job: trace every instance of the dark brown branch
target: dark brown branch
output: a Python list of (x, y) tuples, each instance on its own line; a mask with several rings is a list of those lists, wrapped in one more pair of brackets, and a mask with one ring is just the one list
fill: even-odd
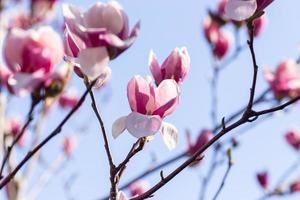
[(40, 101), (40, 99), (38, 100), (34, 100), (36, 99), (32, 98), (31, 106), (30, 107), (29, 112), (28, 112), (26, 121), (21, 130), (13, 139), (13, 142), (8, 146), (2, 161), (0, 172), (0, 181), (3, 177), (3, 172), (6, 164), (10, 157), (11, 153), (11, 152), (16, 144), (17, 144), (20, 139), (24, 134), (26, 130), (32, 121), (33, 119), (33, 113), (36, 106)]
[(6, 176), (4, 178), (0, 183), (0, 190), (8, 183), (13, 179), (16, 174), (32, 157), (33, 156), (45, 145), (54, 137), (60, 133), (62, 129), (65, 124), (78, 109), (81, 106), (89, 92), (95, 84), (97, 81), (97, 79), (92, 82), (84, 93), (81, 97), (76, 105), (66, 116), (56, 128), (38, 145), (33, 149), (27, 153), (27, 154), (16, 167), (13, 171)]

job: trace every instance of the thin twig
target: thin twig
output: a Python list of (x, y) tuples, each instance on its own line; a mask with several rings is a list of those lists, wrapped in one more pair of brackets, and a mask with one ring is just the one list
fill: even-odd
[(26, 121), (21, 130), (17, 135), (17, 136), (13, 138), (13, 141), (11, 145), (7, 147), (7, 151), (6, 151), (2, 161), (0, 172), (0, 181), (3, 177), (3, 173), (5, 166), (6, 163), (9, 159), (11, 152), (16, 144), (17, 144), (20, 139), (23, 135), (30, 124), (32, 122), (33, 118), (33, 113), (36, 106), (40, 101), (41, 100), (36, 100), (32, 99), (31, 105), (29, 111), (27, 115), (27, 117)]
[(16, 174), (32, 157), (33, 156), (45, 145), (54, 137), (60, 133), (62, 129), (65, 124), (78, 109), (81, 106), (89, 92), (95, 84), (97, 81), (97, 79), (92, 82), (84, 93), (81, 97), (76, 105), (66, 116), (56, 128), (38, 145), (30, 151), (27, 154), (16, 167), (13, 171), (6, 176), (4, 178), (0, 183), (0, 190), (9, 182), (13, 179)]
[(226, 179), (227, 181), (228, 176), (233, 164), (231, 152), (231, 149), (228, 149), (227, 153), (228, 161), (228, 165), (225, 173), (221, 183), (216, 193), (213, 198), (213, 200), (216, 200), (221, 192), (225, 185)]

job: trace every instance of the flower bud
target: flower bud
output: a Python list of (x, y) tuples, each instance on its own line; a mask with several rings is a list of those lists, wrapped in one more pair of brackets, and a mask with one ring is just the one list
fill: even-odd
[(295, 150), (299, 150), (300, 148), (300, 133), (299, 131), (294, 129), (295, 130), (290, 130), (285, 134), (285, 138), (289, 145), (290, 144)]
[(259, 184), (263, 189), (266, 189), (268, 187), (269, 181), (268, 172), (266, 171), (258, 173), (257, 173), (256, 177)]
[(149, 188), (149, 186), (148, 182), (142, 180), (138, 180), (140, 181), (137, 181), (131, 184), (128, 188), (130, 193), (132, 197), (141, 195), (146, 192)]
[(300, 192), (300, 180), (298, 180), (290, 184), (290, 191), (291, 193)]

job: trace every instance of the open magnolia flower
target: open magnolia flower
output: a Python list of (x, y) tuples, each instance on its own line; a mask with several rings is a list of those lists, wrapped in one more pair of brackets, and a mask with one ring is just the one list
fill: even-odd
[(161, 66), (159, 64), (155, 55), (153, 51), (150, 51), (149, 60), (149, 66), (152, 74), (155, 80), (156, 85), (159, 85), (163, 80), (168, 79), (172, 79), (176, 81), (178, 83), (180, 83), (185, 79), (190, 67), (190, 58), (188, 53), (186, 47), (181, 47), (183, 48), (175, 48), (165, 60)]
[(269, 69), (271, 68), (265, 68), (265, 79), (268, 81), (275, 96), (279, 100), (285, 97), (293, 98), (299, 95), (300, 93), (300, 66), (294, 60), (290, 59), (287, 60), (282, 62), (281, 62), (274, 73)]
[(166, 116), (174, 112), (179, 100), (179, 89), (177, 84), (174, 80), (168, 79), (169, 80), (164, 80), (159, 84), (157, 88), (154, 88), (149, 80), (138, 75), (129, 81), (127, 89), (127, 94), (129, 103), (132, 111), (129, 115), (121, 117), (114, 122), (112, 128), (112, 133), (114, 138), (118, 137), (126, 128), (129, 133), (135, 137), (140, 138), (145, 137), (152, 136), (159, 131), (161, 134), (165, 143), (169, 149), (175, 148), (177, 141), (177, 129), (172, 125), (162, 121)]
[(225, 5), (225, 10), (226, 16), (230, 18), (231, 19), (238, 21), (242, 21), (247, 19), (253, 16), (255, 13), (256, 12), (264, 10), (267, 6), (273, 2), (275, 0), (228, 0), (228, 2), (226, 6)]
[(106, 3), (98, 2), (85, 12), (81, 13), (77, 7), (67, 4), (63, 6), (63, 11), (65, 22), (65, 30), (66, 52), (70, 60), (77, 64), (83, 74), (88, 76), (89, 78), (93, 79), (99, 76), (106, 68), (110, 59), (114, 59), (133, 44), (139, 32), (139, 24), (138, 22), (129, 34), (129, 28), (127, 15), (116, 1), (110, 1), (112, 2)]
[(12, 92), (19, 95), (29, 93), (36, 89), (53, 71), (55, 65), (62, 61), (63, 55), (63, 45), (60, 36), (51, 27), (45, 26), (35, 30), (23, 30), (18, 28), (14, 28), (9, 31), (5, 40), (4, 49), (4, 54), (6, 62), (13, 75), (8, 80), (8, 84)]

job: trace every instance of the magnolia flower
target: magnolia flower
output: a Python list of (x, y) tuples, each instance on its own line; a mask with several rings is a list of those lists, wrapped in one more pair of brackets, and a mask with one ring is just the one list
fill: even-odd
[(140, 181), (137, 181), (131, 184), (128, 188), (131, 195), (131, 196), (135, 197), (133, 196), (138, 196), (143, 194), (144, 193), (148, 190), (149, 186), (148, 182), (142, 180), (138, 180)]
[(79, 100), (79, 96), (78, 95), (77, 90), (71, 89), (61, 95), (58, 100), (59, 105), (63, 108), (70, 108), (70, 109), (74, 108), (77, 104)]
[(177, 129), (172, 125), (162, 121), (166, 116), (171, 114), (175, 109), (178, 103), (179, 97), (179, 89), (177, 84), (174, 80), (168, 79), (169, 80), (164, 80), (159, 84), (157, 88), (153, 87), (149, 80), (138, 75), (130, 80), (127, 87), (127, 94), (129, 103), (132, 111), (129, 115), (121, 117), (114, 122), (112, 128), (112, 133), (114, 138), (118, 137), (126, 128), (129, 133), (135, 137), (140, 138), (150, 136), (152, 136), (159, 131), (161, 134), (165, 143), (169, 149), (175, 148), (177, 141)]
[(282, 62), (281, 62), (274, 73), (268, 68), (265, 69), (265, 78), (269, 83), (274, 94), (276, 98), (281, 99), (285, 97), (289, 97), (292, 98), (298, 96), (300, 93), (300, 66), (293, 60), (287, 60)]
[(66, 29), (65, 30), (66, 52), (69, 57), (73, 57), (76, 59), (71, 60), (79, 66), (83, 74), (88, 76), (92, 79), (98, 77), (108, 65), (108, 61), (115, 58), (132, 45), (138, 35), (139, 29), (139, 24), (138, 22), (129, 34), (129, 28), (127, 15), (116, 1), (112, 1), (106, 4), (99, 2), (92, 6), (90, 9), (83, 13), (81, 13), (77, 7), (69, 5), (63, 5), (63, 12), (65, 20)]
[(203, 129), (199, 134), (197, 139), (195, 143), (192, 142), (190, 137), (191, 136), (187, 135), (188, 143), (188, 153), (190, 156), (197, 152), (200, 148), (209, 142), (213, 137), (214, 136), (212, 132), (206, 129)]
[(225, 12), (228, 18), (238, 21), (242, 21), (247, 19), (254, 15), (255, 13), (263, 10), (270, 4), (275, 0), (228, 0), (228, 2), (225, 8)]
[(269, 179), (268, 172), (264, 171), (264, 172), (257, 173), (256, 177), (259, 184), (263, 189), (266, 189), (268, 187)]
[[(13, 117), (8, 121), (7, 128), (8, 133), (10, 133), (14, 139), (15, 138), (20, 134), (20, 133), (22, 129), (22, 125), (21, 121), (19, 117)], [(25, 131), (20, 138), (17, 143), (19, 147), (24, 147), (26, 143), (27, 139), (27, 131)]]
[(63, 141), (63, 150), (66, 155), (69, 156), (71, 155), (76, 147), (77, 143), (77, 138), (73, 136), (67, 136), (69, 137), (65, 137)]
[(256, 37), (260, 35), (266, 25), (267, 21), (267, 19), (266, 15), (262, 15), (261, 17), (257, 18), (253, 21), (254, 29), (254, 36)]
[(300, 179), (298, 180), (297, 180), (290, 184), (290, 191), (291, 193), (300, 192)]
[(175, 48), (165, 60), (161, 66), (159, 64), (155, 55), (153, 51), (150, 51), (149, 60), (149, 67), (154, 78), (156, 85), (159, 85), (163, 80), (168, 79), (172, 79), (176, 81), (177, 83), (181, 83), (185, 79), (190, 67), (190, 58), (186, 48), (182, 47), (183, 48)]
[(290, 144), (295, 150), (299, 150), (300, 148), (300, 132), (296, 130), (292, 130), (288, 131), (285, 135), (285, 138), (289, 145)]
[(217, 39), (212, 43), (213, 51), (214, 56), (219, 59), (225, 58), (223, 57), (229, 52), (232, 42), (232, 36), (229, 32), (219, 31)]
[(59, 63), (62, 59), (63, 55), (63, 49), (62, 42), (58, 34), (50, 27), (42, 27), (37, 30), (25, 30), (14, 28), (9, 31), (5, 41), (4, 48), (4, 54), (6, 62), (13, 75), (8, 81), (13, 93), (21, 95), (26, 93), (31, 92), (39, 87), (42, 82), (51, 74), (53, 70), (55, 65)]

